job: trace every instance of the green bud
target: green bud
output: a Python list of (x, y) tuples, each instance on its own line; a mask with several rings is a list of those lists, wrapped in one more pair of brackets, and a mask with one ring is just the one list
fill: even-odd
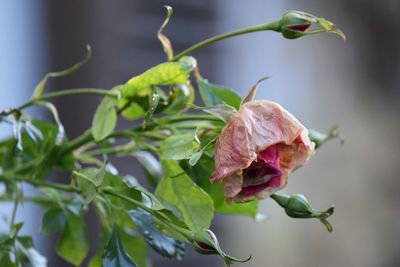
[(195, 250), (200, 253), (203, 254), (209, 255), (212, 254), (219, 254), (217, 250), (213, 247), (209, 245), (208, 244), (203, 242), (196, 241), (192, 243)]
[[(282, 17), (280, 21), (280, 31), (285, 38), (291, 39), (295, 39), (301, 37), (305, 35), (314, 34), (324, 32), (332, 32), (337, 34), (345, 40), (345, 36), (343, 32), (339, 29), (331, 22), (321, 17), (321, 18), (304, 12), (298, 11), (287, 11)], [(311, 29), (311, 26), (315, 26), (320, 27), (316, 29)]]
[(216, 236), (211, 230), (207, 229), (201, 234), (203, 235), (199, 236), (198, 235), (199, 240), (192, 241), (193, 246), (195, 250), (202, 254), (219, 254), (223, 259), (226, 265), (229, 266), (235, 262), (245, 262), (250, 260), (251, 259), (251, 255), (246, 259), (239, 259), (231, 256), (225, 253), (221, 248), (219, 244), (218, 240)]
[(315, 149), (317, 149), (322, 145), (331, 140), (339, 137), (341, 142), (343, 145), (344, 141), (339, 135), (339, 130), (338, 126), (333, 126), (329, 131), (327, 134), (321, 133), (315, 130), (309, 129), (309, 137), (311, 141), (315, 144)]
[(285, 209), (286, 214), (290, 217), (295, 218), (316, 218), (320, 220), (325, 226), (330, 233), (333, 229), (329, 222), (326, 219), (333, 214), (334, 210), (333, 206), (325, 211), (317, 211), (313, 209), (307, 199), (303, 195), (299, 194), (295, 194), (291, 196), (284, 195), (278, 194), (274, 194), (270, 197), (275, 200), (281, 207)]

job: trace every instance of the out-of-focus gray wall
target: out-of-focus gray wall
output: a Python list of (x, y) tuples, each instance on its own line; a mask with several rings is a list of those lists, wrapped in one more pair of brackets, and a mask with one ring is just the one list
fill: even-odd
[[(98, 87), (107, 88), (125, 81), (130, 77), (163, 60), (164, 56), (155, 34), (164, 16), (163, 3), (175, 6), (175, 14), (166, 31), (175, 45), (176, 50), (180, 50), (199, 40), (214, 34), (275, 19), (288, 9), (297, 9), (323, 16), (337, 23), (349, 37), (344, 44), (339, 37), (329, 34), (312, 36), (296, 40), (285, 40), (276, 33), (257, 33), (224, 41), (197, 54), (203, 76), (214, 82), (231, 86), (243, 95), (261, 76), (272, 77), (261, 85), (257, 97), (278, 101), (308, 127), (326, 131), (333, 124), (339, 124), (346, 141), (343, 147), (335, 140), (321, 148), (306, 166), (292, 175), (284, 193), (304, 193), (316, 208), (324, 209), (335, 203), (336, 211), (331, 220), (335, 231), (329, 234), (317, 221), (289, 219), (270, 199), (262, 202), (262, 212), (270, 216), (266, 222), (255, 223), (251, 219), (219, 216), (214, 226), (219, 232), (222, 246), (233, 255), (244, 258), (251, 252), (254, 258), (241, 266), (328, 266), (399, 266), (400, 239), (396, 227), (400, 218), (397, 172), (399, 145), (396, 141), (399, 134), (400, 25), (400, 3), (396, 0), (383, 0), (289, 1), (285, 0), (153, 1), (38, 1), (41, 11), (40, 22), (24, 26), (34, 33), (39, 26), (47, 35), (24, 40), (33, 46), (25, 60), (32, 61), (31, 55), (40, 55), (37, 67), (30, 64), (14, 67), (27, 72), (21, 77), (29, 77), (34, 74), (38, 82), (46, 71), (63, 69), (80, 59), (88, 42), (94, 50), (92, 62), (73, 76), (50, 82), (53, 90), (76, 87)], [(75, 137), (88, 127), (99, 99), (80, 97), (56, 101), (69, 137)], [(166, 260), (154, 256), (154, 266), (223, 266), (222, 262), (214, 256), (201, 256), (192, 252), (181, 262)], [(1, 28), (11, 35), (1, 34), (0, 57), (4, 60), (12, 49), (18, 49), (19, 39), (14, 39), (16, 26), (6, 21), (18, 21), (13, 17), (3, 18)], [(26, 84), (15, 88), (13, 94), (0, 87), (1, 109), (9, 104), (17, 104), (29, 95)], [(122, 173), (136, 173), (137, 169), (130, 161), (121, 161), (116, 163)], [(54, 258), (50, 259), (50, 266), (63, 266)], [(23, 6), (8, 0), (10, 6), (19, 10)], [(96, 238), (99, 229), (92, 227), (91, 237)], [(43, 253), (53, 258), (55, 253), (49, 250)], [(11, 75), (1, 76), (2, 83)], [(44, 56), (38, 52), (44, 49), (48, 51)], [(35, 222), (41, 218), (30, 218)]]
[[(44, 70), (47, 59), (45, 37), (45, 25), (43, 19), (43, 6), (41, 2), (35, 3), (31, 1), (24, 0), (20, 1), (5, 0), (0, 3), (0, 110), (16, 106), (24, 102), (30, 98), (33, 89), (37, 83), (40, 76)], [(17, 222), (25, 221), (25, 224), (21, 231), (22, 235), (28, 233), (32, 235), (38, 250), (47, 250), (49, 246), (44, 242), (44, 238), (39, 234), (38, 229), (40, 225), (40, 220), (35, 218), (41, 209), (38, 206), (28, 203), (19, 206), (16, 218)], [(3, 216), (11, 214), (12, 210), (12, 204), (0, 202), (0, 232), (8, 231), (9, 225)], [(9, 125), (2, 123), (0, 126), (0, 140), (9, 136), (13, 133)], [(41, 118), (45, 116), (40, 110), (34, 109), (29, 113), (33, 116)], [(32, 193), (32, 188), (28, 187), (24, 187), (25, 193)], [(0, 191), (3, 192), (4, 188), (0, 184)]]
[(326, 208), (335, 203), (336, 211), (331, 220), (335, 230), (330, 235), (317, 221), (297, 220), (290, 219), (270, 200), (262, 202), (262, 209), (271, 219), (258, 225), (245, 218), (233, 218), (226, 224), (229, 232), (223, 243), (236, 255), (244, 255), (251, 251), (254, 259), (242, 266), (399, 266), (400, 237), (397, 233), (400, 215), (398, 190), (400, 186), (397, 170), (400, 160), (398, 139), (400, 127), (399, 123), (400, 99), (399, 91), (400, 63), (400, 2), (396, 1), (268, 1), (259, 0), (248, 2), (231, 0), (219, 2), (220, 31), (261, 22), (266, 18), (278, 17), (286, 9), (299, 9), (331, 19), (346, 32), (348, 39), (344, 44), (337, 36), (326, 34), (291, 41), (282, 39), (279, 35), (260, 33), (219, 44), (222, 48), (216, 56), (222, 59), (218, 82), (229, 85), (244, 93), (258, 78), (267, 75), (272, 77), (259, 88), (258, 98), (277, 100), (308, 127), (327, 131), (332, 124), (338, 124), (346, 140), (344, 147), (334, 141), (321, 148), (306, 166), (292, 175), (284, 193), (304, 193), (316, 208)]

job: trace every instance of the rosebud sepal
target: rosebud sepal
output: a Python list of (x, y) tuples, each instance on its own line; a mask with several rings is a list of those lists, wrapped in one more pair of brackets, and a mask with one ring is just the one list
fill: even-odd
[(275, 194), (277, 193), (271, 195), (271, 198), (277, 202), (284, 209), (286, 214), (290, 217), (295, 218), (314, 218), (319, 219), (329, 232), (333, 232), (333, 227), (326, 219), (333, 214), (334, 210), (334, 206), (330, 207), (325, 211), (318, 211), (311, 207), (308, 200), (306, 199), (304, 195), (299, 194), (295, 194), (290, 196), (281, 194)]
[(195, 250), (202, 254), (219, 254), (223, 259), (226, 265), (227, 266), (231, 266), (233, 263), (238, 262), (246, 262), (250, 260), (251, 258), (251, 254), (248, 258), (244, 259), (239, 259), (231, 256), (225, 253), (221, 248), (219, 244), (218, 240), (216, 236), (211, 230), (207, 229), (203, 231), (203, 235), (193, 242), (192, 243)]

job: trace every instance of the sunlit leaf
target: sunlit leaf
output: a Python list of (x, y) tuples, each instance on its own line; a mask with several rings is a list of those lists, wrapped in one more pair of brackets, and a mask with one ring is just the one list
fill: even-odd
[(123, 109), (122, 113), (125, 118), (129, 120), (134, 120), (143, 117), (145, 113), (145, 111), (142, 106), (134, 102), (132, 102), (125, 98), (121, 98), (119, 101), (118, 106), (121, 110), (122, 107)]
[(165, 62), (151, 68), (146, 71), (140, 75), (134, 77), (127, 82), (122, 89), (122, 96), (125, 98), (133, 97), (137, 95), (142, 96), (151, 94), (151, 90), (153, 86), (162, 85), (170, 85), (183, 84), (187, 83), (189, 79), (189, 75), (192, 70), (194, 66), (191, 65), (185, 62)]

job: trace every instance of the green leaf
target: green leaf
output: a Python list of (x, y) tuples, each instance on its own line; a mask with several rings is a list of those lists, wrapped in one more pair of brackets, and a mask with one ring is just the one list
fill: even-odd
[(177, 160), (187, 159), (191, 157), (191, 155), (198, 151), (200, 147), (199, 143), (195, 141), (195, 138), (193, 134), (181, 134), (179, 135), (174, 135), (165, 139), (160, 148), (160, 158), (164, 160), (168, 159)]
[(73, 172), (73, 176), (81, 182), (82, 181), (87, 181), (96, 187), (98, 187), (103, 183), (106, 173), (106, 164), (105, 162), (101, 168), (88, 167), (81, 170), (79, 172), (75, 171)]
[(71, 67), (67, 69), (57, 72), (51, 72), (45, 75), (45, 77), (39, 83), (36, 87), (34, 92), (31, 98), (34, 99), (39, 98), (42, 94), (49, 78), (60, 77), (66, 76), (75, 72), (88, 62), (91, 56), (91, 48), (88, 44), (86, 47), (87, 51), (87, 53), (84, 59)]
[(86, 226), (82, 218), (71, 213), (67, 213), (67, 222), (64, 231), (60, 237), (57, 244), (56, 248), (57, 254), (75, 266), (79, 266), (87, 255), (89, 248), (89, 243), (88, 239)]
[(14, 254), (11, 252), (9, 253), (1, 253), (0, 256), (0, 266), (9, 267), (15, 267), (16, 265), (16, 264), (12, 259), (11, 261), (11, 257), (13, 254), (13, 259), (15, 258)]
[[(106, 172), (103, 183), (101, 188), (112, 188), (113, 191), (120, 193), (128, 197), (141, 202), (142, 200), (142, 195), (141, 191), (134, 187), (129, 184), (123, 177)], [(134, 209), (138, 207), (131, 203), (116, 197), (112, 196), (106, 196), (113, 204), (117, 206), (122, 207), (126, 210)]]
[(43, 234), (51, 234), (60, 231), (65, 225), (67, 221), (67, 218), (65, 214), (61, 208), (55, 207), (57, 208), (51, 208), (46, 211), (43, 216), (42, 219), (41, 227), (40, 232)]
[(176, 162), (172, 161), (163, 161), (163, 165), (166, 172), (165, 176), (162, 181), (158, 184), (155, 195), (161, 198), (176, 206), (182, 214), (185, 224), (192, 230), (196, 232), (201, 231), (210, 226), (214, 211), (212, 199), (186, 175)]
[(251, 88), (243, 99), (241, 104), (243, 104), (254, 100), (256, 93), (261, 82), (262, 82), (269, 78), (270, 77), (264, 77), (262, 78), (256, 82), (256, 84), (251, 87), (253, 88)]
[(190, 176), (194, 178), (197, 183), (206, 191), (213, 200), (215, 211), (219, 213), (230, 215), (240, 215), (249, 216), (255, 219), (258, 214), (259, 206), (258, 201), (254, 201), (243, 203), (235, 203), (235, 202), (228, 204), (226, 201), (222, 188), (222, 184), (211, 184), (209, 179), (214, 169), (214, 162), (212, 158), (205, 156), (198, 161), (196, 165), (192, 167), (190, 172)]
[(226, 104), (231, 106), (235, 108), (235, 109), (239, 109), (241, 102), (241, 97), (233, 90), (227, 87), (210, 83), (205, 79), (201, 78), (197, 80), (197, 82), (199, 87), (199, 91), (202, 99), (205, 106), (214, 106), (220, 104)]
[(136, 209), (129, 212), (131, 218), (134, 222), (138, 228), (139, 232), (143, 235), (144, 240), (156, 251), (160, 254), (167, 257), (172, 258), (181, 259), (184, 255), (184, 243), (176, 240), (161, 233), (154, 223), (150, 214), (147, 212), (140, 209)]
[(99, 105), (93, 118), (91, 131), (95, 141), (99, 141), (105, 138), (111, 134), (116, 126), (117, 122), (117, 113), (115, 109), (117, 103), (115, 99), (110, 97), (106, 96)]
[(194, 105), (191, 106), (196, 109), (201, 110), (214, 116), (218, 118), (224, 122), (227, 123), (232, 115), (238, 111), (233, 107), (225, 104), (218, 104), (218, 105), (206, 107), (198, 107)]
[(158, 65), (149, 69), (140, 75), (134, 77), (127, 82), (122, 89), (122, 96), (125, 98), (133, 97), (137, 95), (142, 96), (151, 94), (151, 87), (159, 85), (170, 85), (183, 84), (187, 83), (189, 79), (189, 75), (192, 70), (194, 66), (189, 64), (186, 62), (166, 62)]
[(103, 266), (104, 267), (135, 267), (137, 266), (127, 254), (124, 250), (115, 225), (114, 224), (111, 235), (105, 247), (105, 249), (102, 262)]
[(170, 90), (169, 94), (168, 105), (163, 111), (163, 112), (170, 113), (176, 113), (184, 111), (184, 110), (188, 105), (193, 104), (193, 103), (195, 99), (195, 94), (193, 86), (190, 84), (183, 84), (175, 86)]
[(150, 261), (148, 257), (148, 248), (146, 244), (146, 243), (141, 236), (133, 236), (129, 234), (125, 231), (119, 231), (121, 241), (124, 246), (126, 252), (138, 266), (139, 267), (150, 267), (152, 266)]
[[(145, 112), (142, 106), (125, 98), (121, 98), (119, 101), (118, 105), (119, 109), (124, 108), (122, 112), (123, 116), (127, 119), (129, 120), (133, 120), (137, 119), (141, 117), (145, 114)], [(125, 108), (124, 107), (129, 104), (129, 106)]]
[[(188, 162), (190, 166), (195, 166), (200, 159), (209, 147), (213, 144), (214, 144), (217, 138), (218, 137), (214, 137), (210, 139), (207, 144), (202, 147), (199, 151), (195, 153), (190, 157), (189, 162)], [(209, 167), (213, 168), (215, 166), (213, 165)], [(218, 134), (216, 133), (215, 133), (216, 135)]]
[(2, 168), (5, 172), (9, 168), (21, 170), (14, 174), (24, 175), (33, 179), (41, 179), (47, 176), (49, 172), (55, 169), (60, 170), (70, 170), (75, 168), (74, 163), (74, 158), (71, 152), (60, 154), (63, 147), (67, 145), (67, 141), (62, 142), (61, 146), (56, 145), (58, 130), (56, 125), (41, 121), (33, 121), (31, 125), (43, 134), (41, 140), (33, 140), (28, 132), (24, 131), (21, 134), (21, 141), (24, 149), (22, 154), (16, 147), (17, 141), (12, 138), (4, 141), (0, 143), (0, 160)]
[[(125, 251), (139, 267), (152, 267), (148, 258), (148, 251), (147, 246), (145, 242), (142, 237), (138, 236), (133, 236), (129, 234), (125, 231), (120, 229), (123, 228), (127, 229), (125, 221), (125, 223), (118, 226), (119, 232), (118, 230), (120, 241), (124, 245)], [(109, 236), (112, 230), (112, 228), (106, 230), (103, 227), (103, 238), (102, 244), (95, 256), (91, 259), (88, 266), (91, 267), (102, 267), (102, 258), (104, 253), (104, 249), (107, 240), (103, 240), (105, 236)]]
[(85, 198), (85, 204), (87, 205), (95, 199), (97, 195), (97, 190), (102, 184), (104, 180), (106, 172), (106, 163), (104, 163), (102, 167), (98, 169), (92, 167), (83, 169), (78, 172), (73, 170), (73, 176), (78, 182), (79, 188), (83, 191)]

